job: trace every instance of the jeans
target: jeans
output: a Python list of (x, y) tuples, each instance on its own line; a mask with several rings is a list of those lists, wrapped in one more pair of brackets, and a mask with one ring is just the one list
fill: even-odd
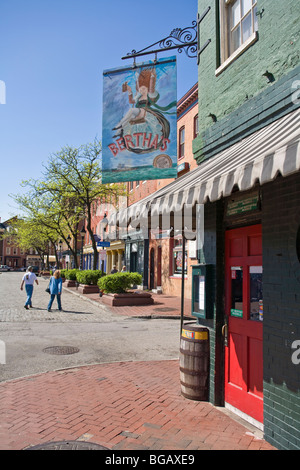
[(26, 303), (25, 301), (25, 306), (31, 306), (32, 304), (31, 297), (32, 299), (33, 289), (33, 285), (28, 284), (26, 285), (25, 283), (25, 288), (27, 296)]
[(57, 299), (58, 309), (60, 310), (62, 309), (61, 304), (61, 294), (51, 294), (50, 296), (50, 300), (48, 306), (48, 310), (50, 310), (52, 306), (53, 302), (55, 298), (56, 295)]

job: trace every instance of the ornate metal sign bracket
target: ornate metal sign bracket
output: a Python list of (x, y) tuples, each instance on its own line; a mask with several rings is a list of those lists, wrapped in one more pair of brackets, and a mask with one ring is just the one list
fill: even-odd
[(197, 63), (199, 66), (200, 60), (200, 56), (201, 54), (204, 50), (210, 44), (211, 40), (212, 39), (208, 39), (202, 47), (200, 45), (200, 24), (202, 21), (204, 19), (211, 9), (211, 8), (209, 5), (206, 10), (200, 16), (198, 12), (198, 16), (197, 23), (198, 37), (197, 56)]
[(121, 59), (127, 59), (134, 58), (134, 67), (136, 57), (151, 54), (155, 54), (155, 62), (157, 59), (157, 53), (175, 49), (177, 49), (180, 54), (183, 50), (189, 58), (197, 58), (197, 22), (193, 21), (191, 27), (187, 27), (183, 29), (179, 28), (175, 28), (168, 36), (139, 51), (133, 50)]
[(197, 21), (193, 21), (191, 27), (187, 27), (183, 29), (179, 28), (175, 28), (168, 36), (139, 51), (133, 50), (121, 59), (127, 59), (134, 58), (133, 68), (136, 66), (136, 57), (138, 57), (150, 54), (155, 54), (155, 63), (157, 60), (157, 53), (176, 49), (180, 54), (183, 50), (189, 58), (198, 58), (198, 65), (200, 61), (200, 56), (204, 49), (208, 46), (212, 39), (208, 39), (204, 45), (200, 48), (200, 24), (212, 7), (209, 6), (201, 15), (198, 14)]

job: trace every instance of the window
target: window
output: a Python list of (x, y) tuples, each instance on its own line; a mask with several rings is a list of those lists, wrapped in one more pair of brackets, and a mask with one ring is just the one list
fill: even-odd
[(6, 247), (6, 255), (10, 255), (11, 253), (11, 248), (10, 247)]
[(199, 130), (198, 113), (194, 118), (194, 138), (196, 138), (198, 136)]
[(130, 181), (129, 186), (129, 190), (132, 191), (133, 189), (134, 182), (132, 181)]
[(183, 126), (179, 131), (179, 158), (183, 158), (184, 157), (184, 153), (185, 135), (185, 129)]
[(140, 181), (136, 181), (136, 188), (139, 187), (140, 183)]
[(221, 64), (226, 65), (236, 58), (257, 39), (258, 24), (257, 9), (257, 0), (220, 0), (220, 29), (221, 27), (220, 42)]
[[(181, 275), (182, 273), (182, 268), (183, 264), (182, 259), (182, 238), (174, 238), (173, 253), (173, 275)], [(187, 251), (185, 251), (184, 270), (185, 275), (187, 272)]]
[(231, 12), (229, 38), (229, 43), (230, 47), (229, 54), (230, 55), (249, 39), (252, 34), (257, 30), (257, 18), (256, 14), (257, 10), (256, 4), (256, 0), (235, 0), (231, 5)]

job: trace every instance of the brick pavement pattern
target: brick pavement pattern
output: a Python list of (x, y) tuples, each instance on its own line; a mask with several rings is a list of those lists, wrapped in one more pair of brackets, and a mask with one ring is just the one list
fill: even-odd
[[(182, 298), (168, 295), (151, 293), (155, 303), (151, 305), (129, 306), (116, 307), (104, 305), (102, 298), (97, 294), (78, 294), (77, 288), (64, 288), (64, 292), (70, 292), (83, 298), (102, 308), (106, 308), (113, 314), (126, 317), (157, 318), (171, 318), (180, 317), (181, 313), (181, 299)], [(185, 319), (195, 319), (191, 314), (191, 299), (185, 297), (184, 302), (184, 315)]]
[(111, 450), (265, 450), (275, 449), (263, 440), (256, 437), (243, 426), (207, 402), (199, 402), (186, 399), (181, 395), (179, 379), (179, 362), (175, 360), (171, 361), (125, 362), (87, 366), (51, 372), (0, 383), (0, 450), (19, 450), (33, 446), (57, 441), (78, 440), (99, 444)]

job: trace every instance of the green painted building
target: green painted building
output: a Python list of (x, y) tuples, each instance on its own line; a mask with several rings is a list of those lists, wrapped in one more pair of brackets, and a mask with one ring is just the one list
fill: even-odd
[(198, 0), (199, 30), (199, 62), (198, 66), (199, 86), (199, 134), (192, 144), (198, 166), (193, 179), (182, 183), (182, 191), (189, 185), (187, 200), (204, 205), (204, 246), (199, 252), (199, 262), (213, 266), (213, 318), (206, 319), (194, 312), (200, 325), (208, 327), (210, 334), (210, 402), (227, 407), (263, 430), (265, 439), (279, 449), (300, 449), (300, 161), (300, 3), (292, 0)]

